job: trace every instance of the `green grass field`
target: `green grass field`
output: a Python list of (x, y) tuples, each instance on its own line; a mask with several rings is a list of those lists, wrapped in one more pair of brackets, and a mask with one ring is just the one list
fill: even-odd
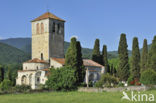
[[(42, 93), (24, 94), (14, 94), (0, 95), (0, 103), (133, 103), (126, 100), (122, 101), (121, 102), (122, 92), (111, 92), (95, 93), (77, 92), (49, 92), (47, 93)], [(155, 95), (156, 95), (156, 91), (152, 90), (152, 91), (141, 92), (141, 93), (145, 93), (149, 94), (151, 93)], [(146, 103), (144, 102), (136, 102), (139, 103)], [(151, 102), (145, 102), (148, 103), (153, 103)], [(156, 103), (156, 102), (152, 102), (155, 103)]]

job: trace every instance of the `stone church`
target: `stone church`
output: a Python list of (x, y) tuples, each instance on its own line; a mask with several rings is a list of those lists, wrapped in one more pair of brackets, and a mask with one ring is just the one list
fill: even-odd
[[(65, 20), (62, 19), (49, 12), (46, 12), (46, 13), (31, 21), (32, 27), (32, 59), (27, 61), (23, 63), (23, 70), (19, 70), (18, 73), (18, 75), (16, 79), (16, 85), (30, 85), (32, 89), (39, 89), (41, 84), (45, 84), (45, 83), (48, 78), (49, 72), (49, 68), (53, 67), (57, 69), (58, 68), (64, 66), (65, 61), (64, 56), (64, 26)], [(104, 66), (101, 65), (93, 61), (88, 59), (84, 59), (83, 62), (84, 65), (86, 69), (86, 75), (84, 79), (84, 82), (88, 83), (90, 81), (95, 82), (100, 79), (100, 75), (104, 73)]]

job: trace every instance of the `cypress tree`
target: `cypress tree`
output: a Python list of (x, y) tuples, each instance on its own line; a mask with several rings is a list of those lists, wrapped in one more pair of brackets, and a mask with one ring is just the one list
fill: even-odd
[(154, 38), (152, 42), (152, 45), (149, 52), (148, 59), (148, 68), (150, 68), (156, 71), (156, 36), (154, 36)]
[(141, 60), (141, 73), (145, 70), (147, 69), (147, 64), (148, 52), (147, 39), (144, 39), (143, 47), (142, 51)]
[(71, 42), (69, 47), (66, 53), (65, 58), (65, 64), (66, 66), (70, 66), (74, 69), (75, 69), (76, 72), (75, 75), (77, 79), (77, 85), (78, 85), (82, 82), (83, 82), (85, 75), (85, 70), (83, 65), (83, 61), (82, 57), (81, 48), (80, 42), (75, 39), (77, 38), (71, 38)]
[(100, 48), (99, 39), (96, 39), (95, 42), (92, 55), (92, 60), (100, 64), (102, 64), (102, 59), (101, 58), (102, 56), (100, 54)]
[(129, 69), (128, 56), (128, 52), (127, 47), (128, 47), (126, 38), (126, 34), (121, 34), (120, 39), (118, 50), (119, 61), (119, 65), (117, 70), (117, 74), (120, 80), (122, 81), (126, 81), (128, 79), (129, 75)]
[(78, 59), (77, 57), (78, 63), (78, 72), (79, 82), (83, 82), (84, 81), (85, 73), (85, 68), (83, 64), (82, 54), (81, 49), (81, 45), (79, 41), (77, 41), (77, 53), (78, 57), (77, 55)]
[(77, 83), (79, 82), (78, 71), (78, 62), (77, 57), (78, 59), (77, 48), (77, 43), (76, 38), (72, 37), (74, 38), (71, 38), (71, 40), (69, 48), (68, 48), (66, 53), (65, 56), (65, 66), (69, 66), (73, 68), (74, 70), (75, 68), (76, 73), (75, 71), (75, 76)]
[(0, 84), (4, 79), (4, 69), (0, 64)]
[(105, 68), (105, 72), (108, 73), (109, 72), (108, 68), (108, 64), (107, 53), (107, 46), (105, 44), (103, 47), (102, 53), (103, 63), (101, 64), (103, 64)]
[(136, 37), (134, 37), (133, 42), (132, 51), (132, 55), (131, 68), (131, 74), (133, 78), (135, 78), (139, 79), (140, 75), (140, 53), (139, 49), (138, 38)]
[(76, 38), (72, 37), (74, 38), (71, 38), (71, 42), (69, 47), (66, 53), (65, 58), (65, 64), (66, 66), (77, 67), (78, 66), (77, 57), (78, 59), (77, 55), (78, 56), (77, 52), (77, 48), (75, 47), (77, 47), (77, 43)]

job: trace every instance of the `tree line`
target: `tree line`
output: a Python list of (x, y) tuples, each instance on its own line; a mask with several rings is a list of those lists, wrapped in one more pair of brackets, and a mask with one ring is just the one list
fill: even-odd
[(123, 33), (122, 35), (121, 33), (118, 49), (118, 59), (117, 67), (112, 66), (114, 65), (108, 63), (107, 56), (107, 46), (105, 45), (103, 46), (102, 53), (100, 53), (100, 48), (99, 39), (96, 39), (95, 42), (92, 56), (92, 60), (99, 63), (100, 64), (105, 66), (105, 73), (113, 74), (113, 73), (118, 77), (120, 81), (127, 81), (129, 77), (130, 78), (133, 78), (133, 80), (140, 80), (141, 76), (142, 73), (148, 69), (156, 71), (156, 36), (154, 36), (154, 38), (152, 42), (151, 48), (148, 51), (147, 39), (144, 39), (143, 47), (142, 49), (142, 53), (140, 53), (138, 38), (136, 37), (133, 38), (132, 49), (132, 55), (130, 58), (128, 55), (128, 46), (126, 36), (127, 35)]

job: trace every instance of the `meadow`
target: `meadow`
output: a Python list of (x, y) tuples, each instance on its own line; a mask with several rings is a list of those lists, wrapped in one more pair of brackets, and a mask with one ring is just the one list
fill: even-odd
[[(45, 92), (43, 93), (22, 94), (12, 94), (0, 95), (0, 103), (134, 103), (127, 100), (125, 100), (121, 101), (121, 97), (123, 96), (122, 92), (108, 92), (96, 93), (78, 92)], [(141, 92), (141, 93), (145, 93), (149, 94), (151, 93), (155, 95), (156, 95), (156, 90), (152, 90), (152, 91)], [(146, 103), (144, 102), (136, 102), (139, 103)], [(127, 93), (130, 94), (130, 93), (131, 92)], [(150, 102), (145, 102), (148, 103)], [(156, 102), (152, 102), (155, 103), (156, 103)], [(150, 103), (152, 103), (151, 101)]]

